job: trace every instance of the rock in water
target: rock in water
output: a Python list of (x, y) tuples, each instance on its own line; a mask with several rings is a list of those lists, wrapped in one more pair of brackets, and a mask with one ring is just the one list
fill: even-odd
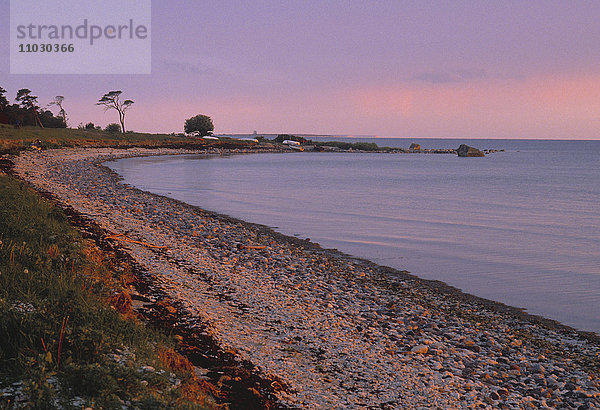
[(458, 156), (461, 157), (483, 157), (485, 156), (483, 152), (478, 149), (469, 146), (465, 144), (461, 144), (457, 150)]
[(420, 151), (421, 149), (421, 148), (420, 144), (414, 143), (412, 143), (409, 148), (411, 150), (415, 150)]

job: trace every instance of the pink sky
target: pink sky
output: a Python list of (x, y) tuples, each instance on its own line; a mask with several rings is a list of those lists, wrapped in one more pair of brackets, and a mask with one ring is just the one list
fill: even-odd
[[(0, 85), (6, 89), (11, 102), (19, 88), (30, 87), (43, 105), (59, 94), (63, 95), (72, 126), (90, 121), (100, 125), (117, 121), (113, 112), (105, 113), (94, 104), (105, 92), (117, 88), (136, 102), (127, 117), (128, 129), (152, 132), (182, 132), (184, 119), (200, 113), (212, 116), (218, 133), (275, 133), (354, 134), (409, 137), (600, 139), (600, 46), (599, 3), (558, 1), (530, 2), (443, 1), (427, 2), (391, 1), (217, 2), (210, 4), (189, 0), (173, 2), (154, 1), (152, 5), (152, 75), (10, 75), (8, 61), (0, 62)], [(8, 24), (8, 0), (0, 4), (1, 24)], [(8, 56), (8, 32), (1, 33), (2, 53)]]

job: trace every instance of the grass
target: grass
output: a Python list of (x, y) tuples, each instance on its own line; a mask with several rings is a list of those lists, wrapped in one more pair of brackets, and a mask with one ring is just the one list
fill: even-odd
[(85, 241), (69, 223), (63, 212), (41, 197), (22, 182), (0, 173), (0, 408), (18, 405), (35, 408), (80, 408), (84, 407), (111, 408), (130, 406), (141, 408), (212, 408), (214, 404), (203, 383), (195, 377), (192, 366), (186, 359), (174, 352), (172, 341), (165, 336), (144, 326), (127, 307), (127, 288), (132, 280), (127, 270), (117, 271), (103, 259), (103, 255), (91, 242)]
[(165, 146), (196, 146), (205, 144), (202, 140), (167, 134), (156, 134), (129, 132), (124, 134), (107, 132), (103, 130), (92, 129), (48, 128), (42, 129), (38, 127), (23, 127), (16, 129), (12, 126), (0, 124), (0, 153), (14, 153), (27, 148), (38, 139), (42, 142), (42, 148), (78, 147), (87, 146), (122, 146), (154, 147)]

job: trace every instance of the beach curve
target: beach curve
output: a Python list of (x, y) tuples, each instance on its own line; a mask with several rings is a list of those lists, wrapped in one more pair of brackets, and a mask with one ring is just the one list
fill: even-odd
[(191, 151), (133, 149), (126, 150), (108, 149), (73, 149), (23, 153), (14, 159), (16, 172), (39, 189), (48, 191), (113, 235), (120, 235), (134, 242), (119, 242), (154, 278), (159, 287), (198, 320), (211, 325), (208, 330), (224, 349), (233, 350), (240, 359), (252, 362), (265, 377), (278, 377), (285, 386), (277, 386), (277, 396), (283, 405), (306, 407), (338, 408), (372, 406), (395, 408), (400, 407), (539, 406), (600, 406), (598, 375), (600, 349), (596, 335), (580, 333), (549, 320), (526, 315), (519, 310), (466, 295), (446, 285), (418, 278), (276, 233), (267, 228), (244, 222), (122, 185), (118, 176), (100, 164), (105, 161), (128, 156), (187, 153)]

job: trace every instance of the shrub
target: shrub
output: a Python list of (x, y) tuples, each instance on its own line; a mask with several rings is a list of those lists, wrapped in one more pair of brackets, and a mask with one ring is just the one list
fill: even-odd
[(93, 122), (90, 122), (85, 125), (85, 129), (95, 129), (95, 126)]
[(376, 143), (362, 142), (352, 143), (352, 148), (356, 150), (371, 151), (375, 151), (379, 150), (379, 148)]
[(121, 127), (119, 124), (115, 123), (110, 123), (105, 127), (105, 131), (111, 133), (118, 133), (121, 131)]
[(273, 141), (278, 143), (282, 143), (283, 141), (288, 140), (299, 142), (301, 144), (305, 144), (312, 143), (312, 141), (311, 141), (299, 136), (295, 136), (290, 134), (279, 134)]

